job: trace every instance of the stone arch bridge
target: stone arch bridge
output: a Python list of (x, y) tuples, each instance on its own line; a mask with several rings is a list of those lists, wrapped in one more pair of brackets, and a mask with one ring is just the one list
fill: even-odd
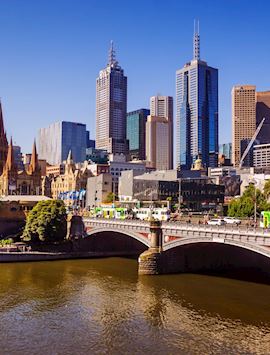
[(139, 274), (160, 274), (178, 272), (196, 272), (202, 270), (206, 270), (214, 271), (231, 268), (260, 268), (270, 273), (270, 232), (260, 228), (237, 227), (228, 225), (222, 226), (197, 225), (175, 222), (153, 222), (134, 220), (124, 220), (93, 218), (84, 218), (84, 238), (89, 238), (107, 233), (118, 233), (122, 236), (123, 240), (128, 237), (138, 242), (143, 246), (144, 250), (139, 257)]

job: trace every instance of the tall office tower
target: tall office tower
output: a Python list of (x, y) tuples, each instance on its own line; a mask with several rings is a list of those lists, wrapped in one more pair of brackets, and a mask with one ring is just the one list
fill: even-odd
[(258, 126), (263, 118), (265, 118), (265, 120), (261, 129), (257, 137), (258, 141), (262, 144), (266, 144), (270, 143), (270, 91), (267, 91), (263, 92), (256, 92), (256, 125)]
[(149, 115), (147, 118), (146, 127), (146, 160), (150, 162), (152, 167), (158, 170), (166, 170), (170, 169), (170, 144), (169, 146), (170, 141), (169, 139), (170, 129), (168, 120), (164, 117), (153, 116)]
[(99, 76), (96, 80), (96, 148), (106, 150), (110, 153), (128, 153), (128, 142), (126, 139), (126, 125), (127, 103), (127, 78), (124, 74), (124, 70), (119, 65), (116, 59), (112, 41), (109, 56), (107, 67), (99, 72)]
[(86, 157), (86, 125), (84, 124), (72, 122), (61, 121), (51, 124), (49, 127), (40, 129), (38, 135), (38, 154), (40, 159), (45, 159), (48, 163), (52, 165), (56, 165), (60, 164), (67, 159), (70, 150), (72, 151), (73, 161), (76, 162), (83, 162)]
[(145, 152), (145, 135), (147, 116), (150, 115), (150, 110), (146, 109), (141, 109), (127, 113), (127, 138), (129, 142), (129, 152), (131, 159), (145, 160), (146, 157)]
[(170, 96), (154, 96), (150, 98), (150, 115), (154, 116), (163, 117), (167, 119), (169, 126), (169, 169), (173, 169), (173, 98)]
[(244, 147), (248, 138), (248, 140), (252, 139), (256, 129), (256, 87), (252, 85), (244, 85), (242, 86), (234, 86), (232, 90), (232, 162), (234, 166), (239, 166)]
[(177, 131), (176, 135), (177, 143), (177, 162), (178, 168), (189, 169), (199, 154), (203, 164), (207, 167), (213, 167), (217, 166), (218, 158), (218, 70), (207, 65), (208, 64), (200, 59), (200, 37), (198, 32), (195, 28), (193, 43), (193, 58), (191, 62), (186, 63), (182, 69), (177, 70), (176, 75), (176, 111)]

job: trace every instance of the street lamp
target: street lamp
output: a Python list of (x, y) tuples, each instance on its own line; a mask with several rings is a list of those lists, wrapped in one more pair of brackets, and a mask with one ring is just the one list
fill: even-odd
[(178, 189), (179, 187), (178, 192), (178, 206), (179, 214), (180, 216), (181, 208), (181, 202), (182, 198), (181, 194), (182, 194), (181, 178), (177, 179), (179, 180), (179, 184)]
[(254, 185), (254, 221), (256, 226), (257, 220), (257, 200), (256, 202), (257, 198), (257, 194), (256, 190), (257, 182), (255, 179), (251, 179), (250, 182), (250, 183)]

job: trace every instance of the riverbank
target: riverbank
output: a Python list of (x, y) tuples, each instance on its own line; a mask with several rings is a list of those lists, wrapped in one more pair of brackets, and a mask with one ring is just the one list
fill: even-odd
[(134, 253), (120, 252), (61, 252), (40, 252), (36, 251), (24, 252), (17, 252), (11, 251), (13, 252), (0, 252), (0, 263), (23, 262), (53, 261), (60, 260), (76, 259), (95, 258), (118, 257), (129, 257), (134, 256)]

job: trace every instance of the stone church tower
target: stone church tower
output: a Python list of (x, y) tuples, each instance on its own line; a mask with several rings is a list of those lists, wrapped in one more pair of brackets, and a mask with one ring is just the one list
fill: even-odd
[(2, 105), (0, 100), (0, 176), (2, 173), (7, 159), (8, 147), (8, 143), (6, 135), (4, 128), (4, 122), (3, 120)]
[(0, 195), (40, 195), (42, 191), (41, 190), (41, 171), (40, 167), (38, 163), (38, 156), (36, 150), (36, 143), (34, 142), (31, 158), (30, 164), (27, 170), (18, 170), (18, 169), (14, 160), (13, 148), (12, 139), (11, 140), (8, 149), (7, 157), (6, 162), (4, 166), (2, 175), (0, 177)]

